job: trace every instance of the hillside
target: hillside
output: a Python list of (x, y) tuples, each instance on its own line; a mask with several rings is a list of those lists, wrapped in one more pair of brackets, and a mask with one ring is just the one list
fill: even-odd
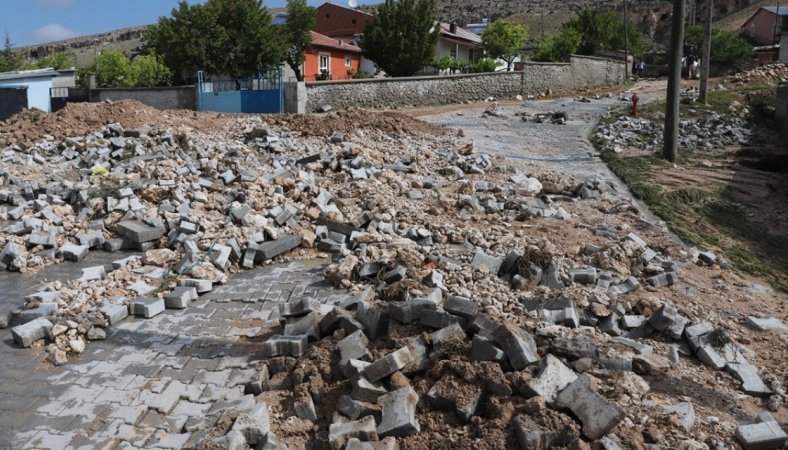
[[(560, 29), (561, 24), (570, 19), (578, 12), (587, 9), (615, 10), (621, 14), (624, 3), (620, 0), (568, 0), (560, 2), (553, 0), (436, 0), (436, 11), (441, 20), (448, 22), (465, 23), (478, 22), (485, 18), (492, 20), (507, 18), (529, 26), (531, 36), (541, 35), (543, 24), (546, 34)], [(628, 17), (643, 30), (647, 36), (658, 41), (666, 37), (672, 10), (672, 2), (665, 0), (630, 0), (628, 11)], [(727, 28), (739, 26), (760, 7), (770, 2), (762, 0), (717, 0), (714, 5), (715, 9), (715, 20), (726, 19)], [(699, 1), (689, 3), (688, 20), (696, 16), (698, 23), (705, 15), (705, 2)], [(697, 10), (692, 13), (697, 2)]]

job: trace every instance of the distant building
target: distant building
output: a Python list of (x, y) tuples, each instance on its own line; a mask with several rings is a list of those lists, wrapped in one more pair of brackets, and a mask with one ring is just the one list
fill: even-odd
[(350, 73), (357, 72), (361, 69), (361, 48), (346, 40), (326, 36), (313, 31), (311, 46), (306, 50), (303, 71), (305, 81), (315, 81), (321, 79), (321, 74), (325, 73), (332, 80), (351, 79)]
[(59, 75), (57, 71), (49, 68), (37, 70), (19, 71), (0, 73), (0, 120), (4, 120), (24, 108), (36, 108), (46, 112), (51, 112), (50, 90), (53, 86), (53, 78)]
[(762, 7), (751, 17), (744, 23), (740, 30), (742, 36), (746, 38), (756, 45), (762, 46), (776, 44), (780, 42), (782, 28), (786, 17), (788, 17), (788, 6), (769, 6)]
[(438, 46), (436, 50), (436, 58), (439, 59), (444, 56), (449, 55), (459, 61), (473, 61), (482, 56), (480, 51), (476, 48), (481, 44), (481, 36), (480, 36), (454, 24), (440, 23), (440, 36)]
[(327, 2), (316, 8), (316, 14), (314, 31), (323, 35), (331, 37), (352, 38), (363, 33), (368, 23), (373, 19), (373, 15), (356, 9), (346, 7), (333, 3)]

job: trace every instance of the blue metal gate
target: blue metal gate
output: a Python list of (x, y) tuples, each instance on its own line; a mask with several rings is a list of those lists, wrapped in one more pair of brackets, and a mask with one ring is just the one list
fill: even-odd
[(199, 111), (211, 111), (233, 113), (284, 113), (284, 84), (282, 80), (282, 67), (259, 69), (256, 78), (212, 82), (204, 80), (203, 71), (198, 72), (199, 106)]

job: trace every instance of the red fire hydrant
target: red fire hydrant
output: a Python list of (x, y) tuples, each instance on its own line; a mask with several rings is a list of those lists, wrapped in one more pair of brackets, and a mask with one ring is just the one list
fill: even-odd
[(638, 105), (639, 97), (637, 93), (634, 93), (632, 97), (631, 98), (632, 104), (631, 115), (635, 117), (638, 117)]

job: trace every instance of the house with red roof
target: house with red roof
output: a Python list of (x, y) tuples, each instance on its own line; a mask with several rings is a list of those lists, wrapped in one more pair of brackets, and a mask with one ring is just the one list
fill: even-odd
[(362, 49), (348, 40), (331, 37), (312, 31), (312, 43), (305, 53), (305, 59), (303, 72), (305, 81), (314, 81), (322, 79), (339, 80), (352, 78), (352, 74), (360, 71)]

